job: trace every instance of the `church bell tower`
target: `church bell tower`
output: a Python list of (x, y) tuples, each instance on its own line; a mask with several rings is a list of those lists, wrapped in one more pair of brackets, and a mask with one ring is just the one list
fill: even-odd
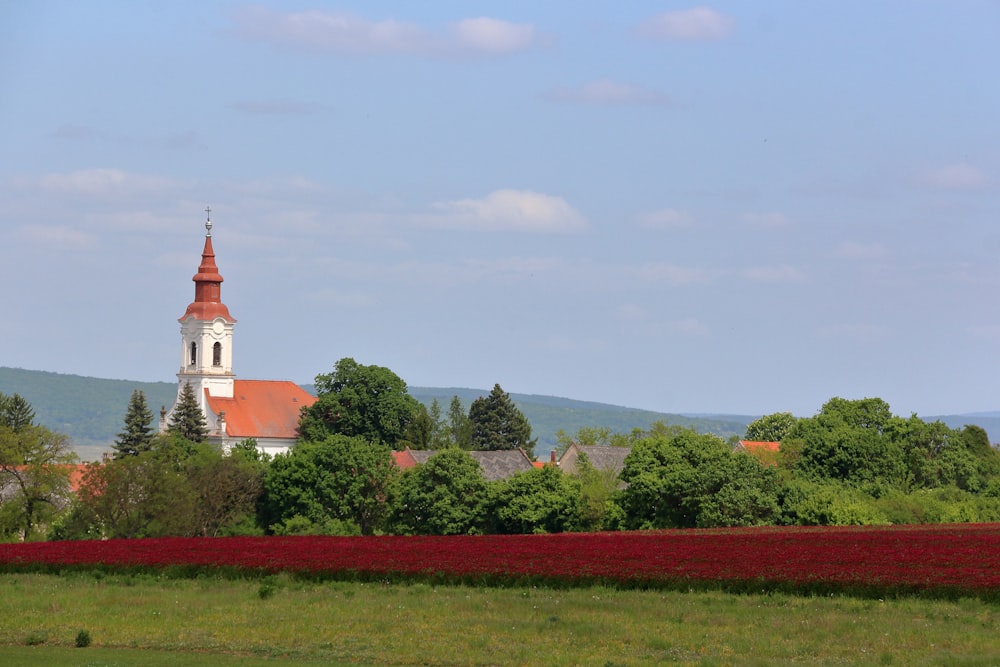
[[(201, 263), (193, 279), (195, 286), (195, 297), (179, 320), (181, 337), (181, 363), (178, 375), (178, 401), (186, 383), (191, 385), (200, 406), (208, 419), (210, 432), (216, 430), (206, 400), (206, 391), (214, 397), (233, 398), (235, 376), (232, 370), (233, 348), (233, 332), (236, 321), (221, 300), (221, 284), (223, 280), (215, 261), (211, 230), (210, 208), (206, 208), (206, 234)], [(174, 407), (161, 417), (160, 430), (165, 430), (177, 404), (176, 400)]]

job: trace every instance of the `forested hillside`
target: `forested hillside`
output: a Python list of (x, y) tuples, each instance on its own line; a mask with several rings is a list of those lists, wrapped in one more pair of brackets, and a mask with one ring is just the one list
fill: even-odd
[[(122, 429), (124, 416), (132, 390), (145, 392), (148, 404), (157, 418), (161, 406), (171, 407), (178, 388), (175, 382), (146, 382), (104, 379), (39, 371), (0, 367), (0, 393), (21, 395), (34, 407), (38, 422), (55, 431), (68, 435), (74, 447), (84, 459), (91, 460), (99, 456), (102, 449), (106, 449)], [(606, 427), (615, 432), (627, 433), (634, 429), (646, 429), (656, 421), (693, 428), (702, 433), (711, 433), (723, 437), (742, 436), (748, 423), (757, 416), (731, 416), (691, 417), (555, 397), (512, 393), (511, 397), (529, 420), (538, 443), (534, 451), (539, 458), (545, 457), (556, 444), (556, 434), (560, 429), (571, 435), (583, 427)], [(487, 389), (410, 387), (410, 394), (427, 406), (436, 398), (445, 410), (451, 398), (457, 394), (466, 408), (477, 398), (489, 394)], [(304, 385), (305, 389), (314, 393), (312, 385)]]

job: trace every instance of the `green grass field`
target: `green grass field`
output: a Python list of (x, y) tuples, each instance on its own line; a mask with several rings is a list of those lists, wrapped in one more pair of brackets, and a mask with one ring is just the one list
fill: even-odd
[[(13, 574), (0, 576), (0, 665), (58, 667), (65, 665), (165, 666), (194, 665), (595, 665), (599, 667), (663, 664), (688, 665), (1000, 665), (999, 608), (981, 601), (872, 600), (764, 595), (620, 591), (598, 587), (567, 590), (298, 582), (281, 577), (260, 581), (160, 579), (150, 576)], [(74, 647), (81, 629), (93, 639), (89, 647)]]

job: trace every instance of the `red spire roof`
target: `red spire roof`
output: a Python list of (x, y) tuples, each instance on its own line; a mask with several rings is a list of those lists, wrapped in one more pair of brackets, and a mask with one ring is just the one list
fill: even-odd
[(195, 283), (195, 298), (179, 321), (183, 321), (191, 317), (200, 320), (210, 320), (221, 317), (230, 322), (237, 322), (229, 313), (228, 309), (221, 301), (221, 285), (223, 279), (215, 262), (215, 257), (211, 235), (211, 222), (207, 221), (205, 226), (208, 230), (202, 255), (202, 260), (197, 273), (192, 279)]

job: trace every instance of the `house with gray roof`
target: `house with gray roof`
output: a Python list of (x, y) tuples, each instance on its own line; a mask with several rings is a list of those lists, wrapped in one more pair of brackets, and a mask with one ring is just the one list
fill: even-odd
[(616, 477), (624, 470), (624, 460), (631, 451), (631, 447), (617, 447), (604, 445), (592, 446), (580, 445), (572, 442), (559, 460), (558, 465), (565, 473), (572, 474), (578, 470), (578, 463), (581, 455), (584, 455), (589, 462), (595, 469), (613, 472)]
[[(506, 479), (519, 472), (533, 469), (532, 461), (522, 449), (513, 450), (483, 451), (469, 451), (468, 453), (480, 466), (487, 481), (494, 481)], [(407, 450), (393, 452), (393, 458), (399, 468), (404, 470), (425, 463), (437, 452), (433, 450)]]

